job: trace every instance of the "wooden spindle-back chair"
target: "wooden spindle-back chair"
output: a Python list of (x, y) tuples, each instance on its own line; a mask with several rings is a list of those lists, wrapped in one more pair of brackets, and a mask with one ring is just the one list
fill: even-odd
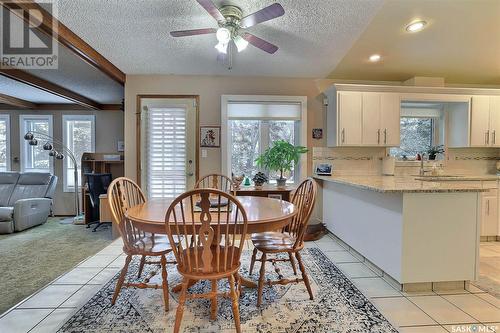
[(195, 185), (195, 189), (202, 188), (208, 188), (217, 189), (235, 196), (234, 186), (233, 181), (228, 177), (224, 175), (220, 174), (209, 174), (199, 179)]
[[(121, 177), (116, 179), (110, 184), (107, 195), (112, 216), (118, 228), (124, 244), (123, 249), (127, 257), (124, 266), (121, 271), (112, 300), (112, 304), (114, 305), (122, 287), (148, 288), (163, 289), (163, 293), (165, 305), (165, 311), (168, 311), (169, 305), (167, 273), (166, 268), (167, 261), (166, 257), (172, 250), (168, 239), (163, 235), (156, 235), (145, 232), (132, 220), (127, 218), (125, 214), (129, 208), (144, 203), (146, 199), (144, 194), (138, 185), (133, 181), (124, 177)], [(151, 284), (149, 282), (152, 276), (157, 273), (153, 271), (142, 283), (133, 283), (125, 282), (125, 278), (128, 270), (129, 265), (134, 255), (142, 256), (139, 267), (138, 277), (140, 278), (145, 264), (160, 264), (162, 277), (162, 285)], [(149, 261), (145, 256), (160, 257), (160, 261)]]
[[(184, 237), (173, 249), (177, 262), (177, 269), (183, 277), (182, 287), (177, 310), (174, 332), (179, 332), (186, 299), (203, 298), (208, 298), (212, 300), (211, 315), (212, 320), (216, 318), (217, 304), (217, 296), (231, 297), (234, 318), (237, 332), (240, 332), (239, 308), (238, 307), (239, 291), (236, 285), (239, 281), (238, 271), (240, 266), (240, 258), (244, 245), (247, 227), (247, 215), (241, 203), (233, 196), (220, 190), (210, 188), (188, 191), (175, 199), (167, 210), (165, 221), (166, 229), (169, 239), (173, 242), (175, 235)], [(201, 294), (187, 294), (188, 283), (199, 280), (211, 280), (211, 292)], [(230, 292), (217, 292), (217, 281), (226, 277), (229, 281)]]
[[(265, 264), (267, 260), (272, 263), (280, 279), (276, 281), (268, 281), (268, 285), (304, 282), (308, 291), (311, 301), (313, 296), (308, 277), (300, 253), (304, 246), (304, 236), (315, 202), (317, 187), (315, 181), (311, 178), (307, 178), (298, 187), (293, 194), (292, 199), (292, 203), (296, 206), (298, 213), (286, 227), (280, 232), (268, 232), (252, 234), (251, 239), (254, 246), (250, 267), (250, 273), (251, 275), (256, 260), (261, 262), (260, 274), (258, 286), (258, 294), (257, 305), (260, 306), (262, 301), (262, 294), (265, 276)], [(296, 265), (294, 255), (298, 262), (302, 277), (303, 278), (285, 279), (276, 265), (277, 262), (284, 261), (290, 262), (293, 269), (294, 275), (297, 275)], [(288, 253), (288, 259), (267, 258), (267, 254), (276, 254), (278, 253)], [(258, 251), (263, 252), (260, 259), (256, 259)]]

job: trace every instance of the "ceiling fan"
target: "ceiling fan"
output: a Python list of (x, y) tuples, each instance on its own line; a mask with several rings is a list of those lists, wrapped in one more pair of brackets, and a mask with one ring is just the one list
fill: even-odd
[(218, 42), (215, 48), (219, 51), (219, 55), (218, 59), (228, 63), (228, 68), (231, 69), (232, 65), (232, 49), (231, 45), (234, 44), (238, 52), (242, 51), (250, 44), (270, 54), (274, 54), (278, 50), (277, 46), (243, 30), (251, 27), (263, 22), (268, 21), (281, 16), (285, 13), (283, 8), (279, 3), (275, 3), (243, 18), (243, 12), (239, 7), (232, 5), (225, 5), (218, 9), (211, 0), (195, 0), (217, 21), (219, 29), (209, 28), (175, 31), (170, 32), (172, 37), (182, 37), (209, 34), (215, 34)]

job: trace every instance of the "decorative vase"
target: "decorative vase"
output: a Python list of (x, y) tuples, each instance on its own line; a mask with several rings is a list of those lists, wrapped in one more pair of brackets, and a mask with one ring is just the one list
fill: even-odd
[(277, 183), (277, 187), (279, 188), (283, 188), (286, 187), (286, 183), (287, 179), (285, 178), (280, 178), (276, 179)]
[(263, 188), (263, 183), (255, 183), (254, 185), (255, 189), (259, 190)]

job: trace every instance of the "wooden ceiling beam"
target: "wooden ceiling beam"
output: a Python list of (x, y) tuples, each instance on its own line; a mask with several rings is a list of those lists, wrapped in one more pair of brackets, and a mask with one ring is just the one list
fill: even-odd
[(69, 100), (75, 103), (88, 108), (93, 109), (100, 110), (101, 106), (99, 103), (79, 94), (72, 91), (68, 89), (35, 76), (22, 70), (0, 67), (0, 75), (2, 75), (9, 78), (47, 92)]
[(37, 108), (37, 104), (21, 99), (11, 96), (3, 94), (0, 94), (0, 103), (2, 104), (6, 104), (15, 107), (26, 109), (33, 109)]
[[(67, 27), (55, 18), (37, 3), (32, 0), (0, 0), (1, 5), (7, 8), (12, 9), (16, 7), (24, 10), (35, 9), (43, 13), (43, 22), (35, 28), (56, 39), (61, 44), (65, 46), (80, 58), (104, 73), (109, 77), (119, 83), (123, 86), (125, 84), (126, 76), (123, 72)], [(30, 20), (23, 16), (18, 16), (24, 20)], [(13, 11), (17, 14), (19, 12)]]

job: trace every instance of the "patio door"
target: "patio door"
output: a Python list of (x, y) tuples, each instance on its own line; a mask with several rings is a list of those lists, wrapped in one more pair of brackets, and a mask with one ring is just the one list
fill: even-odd
[(196, 150), (197, 128), (197, 99), (193, 98), (141, 98), (141, 185), (149, 198), (173, 198), (194, 187), (197, 176), (196, 160), (197, 156)]

